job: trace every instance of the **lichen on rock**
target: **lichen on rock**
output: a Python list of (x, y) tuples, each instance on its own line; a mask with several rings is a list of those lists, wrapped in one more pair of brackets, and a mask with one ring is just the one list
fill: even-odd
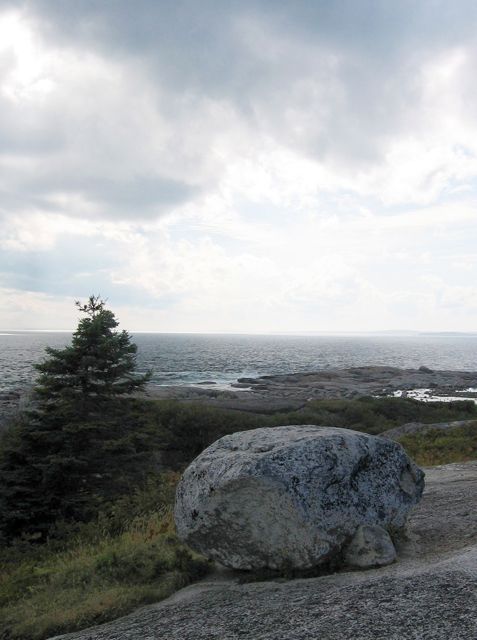
[(347, 565), (359, 568), (368, 568), (388, 565), (396, 560), (396, 551), (389, 533), (384, 529), (378, 525), (360, 525), (344, 553), (344, 560)]
[(424, 474), (411, 460), (400, 445), (388, 439), (344, 429), (306, 425), (256, 429), (225, 436), (206, 449), (186, 470), (177, 490), (175, 516), (178, 534), (191, 547), (226, 566), (237, 569), (309, 569), (340, 555), (362, 525), (377, 525), (385, 531), (395, 531), (403, 528), (410, 509), (421, 499), (424, 483)]

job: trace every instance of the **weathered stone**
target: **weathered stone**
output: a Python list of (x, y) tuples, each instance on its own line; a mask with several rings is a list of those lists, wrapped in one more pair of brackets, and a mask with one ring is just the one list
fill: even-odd
[(140, 608), (125, 617), (66, 636), (61, 636), (61, 640), (144, 640), (149, 637), (158, 640), (299, 640), (314, 638), (330, 640), (431, 640), (469, 640), (476, 637), (477, 621), (477, 593), (474, 585), (477, 572), (477, 461), (436, 467), (426, 471), (426, 493), (408, 521), (409, 536), (401, 541), (399, 562), (375, 570), (352, 572), (346, 571), (304, 580), (271, 581), (246, 583), (231, 572), (217, 574), (184, 589), (163, 602)]
[(235, 569), (280, 568), (287, 567), (304, 569), (319, 565), (339, 553), (344, 544), (353, 536), (360, 525), (378, 525), (391, 531), (404, 527), (409, 510), (420, 500), (424, 484), (423, 473), (409, 458), (400, 445), (390, 440), (344, 429), (306, 425), (258, 429), (225, 436), (205, 450), (186, 470), (177, 490), (175, 516), (178, 534), (189, 545), (210, 558)]
[(423, 434), (433, 431), (438, 430), (446, 431), (464, 427), (472, 426), (477, 429), (477, 421), (475, 420), (464, 420), (439, 423), (422, 423), (414, 422), (405, 424), (385, 431), (378, 435), (394, 440), (398, 440), (404, 436), (408, 435)]
[(388, 532), (378, 525), (360, 525), (357, 530), (349, 545), (347, 547), (344, 555), (344, 559), (347, 565), (362, 568), (366, 568), (389, 565), (396, 560), (396, 551), (390, 536)]

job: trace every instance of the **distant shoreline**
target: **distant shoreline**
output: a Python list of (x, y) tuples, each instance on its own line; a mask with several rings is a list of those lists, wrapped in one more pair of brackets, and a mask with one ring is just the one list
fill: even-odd
[[(392, 397), (409, 397), (424, 401), (434, 401), (471, 400), (477, 403), (477, 371), (433, 370), (424, 366), (414, 369), (380, 366), (363, 366), (339, 369), (326, 369), (315, 371), (241, 378), (229, 384), (221, 384), (206, 380), (202, 383), (159, 385), (150, 382), (142, 397), (154, 399), (173, 399), (185, 402), (196, 402), (222, 408), (261, 412), (302, 409), (312, 400), (337, 399), (354, 399), (365, 396)], [(0, 425), (16, 412), (27, 397), (34, 384), (25, 384), (0, 392)]]
[[(361, 366), (393, 366), (403, 368), (417, 368), (424, 364), (437, 370), (458, 370), (473, 371), (477, 369), (477, 335), (436, 336), (344, 335), (325, 336), (313, 335), (218, 335), (141, 333), (131, 336), (137, 347), (137, 372), (142, 373), (150, 369), (153, 371), (152, 384), (172, 386), (205, 386), (205, 382), (214, 383), (215, 388), (226, 391), (242, 377), (258, 377), (266, 375), (287, 375), (341, 368)], [(43, 360), (47, 346), (62, 349), (70, 343), (71, 333), (17, 332), (6, 336), (0, 336), (0, 370), (2, 374), (0, 389), (7, 390), (30, 384), (35, 377), (34, 364)]]
[[(150, 397), (164, 399), (174, 399), (190, 402), (199, 402), (227, 408), (247, 410), (267, 411), (304, 408), (311, 400), (336, 399), (354, 399), (365, 396), (392, 396), (411, 397), (416, 389), (421, 392), (416, 399), (427, 401), (434, 401), (439, 398), (445, 401), (470, 399), (477, 402), (477, 371), (456, 371), (432, 370), (424, 366), (418, 369), (405, 369), (381, 366), (365, 366), (339, 369), (328, 369), (312, 372), (261, 376), (254, 378), (240, 378), (226, 389), (214, 384), (192, 385), (149, 386), (146, 393)], [(430, 390), (426, 397), (421, 391)]]

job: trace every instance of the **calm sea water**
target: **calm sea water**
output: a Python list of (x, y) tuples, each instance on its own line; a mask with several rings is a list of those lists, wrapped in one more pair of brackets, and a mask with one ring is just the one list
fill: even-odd
[[(388, 365), (400, 367), (418, 367), (422, 365), (438, 369), (477, 370), (477, 336), (439, 336), (425, 335), (417, 337), (351, 336), (273, 336), (239, 335), (151, 334), (132, 335), (138, 347), (138, 370), (143, 371), (153, 368), (153, 384), (194, 384), (205, 381), (227, 384), (241, 377), (252, 377), (269, 374), (310, 371), (327, 368), (369, 365)], [(0, 391), (30, 383), (34, 380), (33, 364), (43, 359), (45, 346), (62, 347), (70, 341), (71, 334), (61, 333), (9, 332), (0, 334)]]

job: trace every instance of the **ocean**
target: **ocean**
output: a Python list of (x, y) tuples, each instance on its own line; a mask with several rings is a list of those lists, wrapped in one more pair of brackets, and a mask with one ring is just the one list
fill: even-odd
[[(341, 368), (370, 365), (386, 365), (407, 368), (417, 368), (422, 365), (436, 369), (463, 370), (477, 371), (477, 335), (438, 335), (426, 334), (414, 336), (315, 336), (293, 335), (228, 335), (140, 333), (131, 335), (138, 348), (138, 371), (153, 370), (152, 385), (189, 385), (212, 381), (224, 387), (240, 377), (256, 377), (261, 375), (313, 371), (328, 368)], [(61, 348), (71, 340), (70, 333), (12, 331), (0, 333), (0, 391), (6, 391), (34, 382), (33, 364), (43, 359), (46, 346)]]

